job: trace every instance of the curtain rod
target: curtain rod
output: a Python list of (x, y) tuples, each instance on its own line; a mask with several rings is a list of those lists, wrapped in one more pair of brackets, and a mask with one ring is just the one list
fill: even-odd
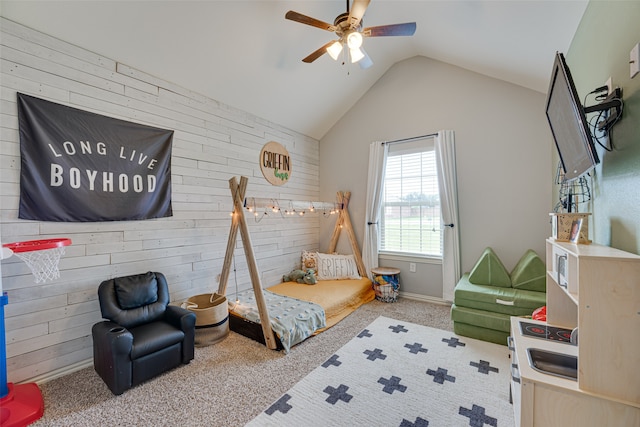
[(417, 136), (401, 139), (391, 141), (387, 141), (381, 142), (384, 144), (390, 144), (402, 142), (405, 142), (417, 139), (421, 139), (430, 137), (434, 137), (438, 135), (438, 133), (430, 133), (432, 134), (420, 135), (422, 136)]

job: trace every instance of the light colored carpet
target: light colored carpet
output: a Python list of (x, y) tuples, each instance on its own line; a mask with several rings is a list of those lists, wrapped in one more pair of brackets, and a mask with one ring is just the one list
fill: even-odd
[(509, 398), (509, 350), (504, 346), (455, 335), (450, 332), (381, 316), (373, 322), (249, 423), (250, 427), (270, 427), (373, 426), (475, 426), (514, 426), (513, 413)]
[(179, 425), (200, 426), (242, 426), (254, 418), (289, 389), (333, 354), (378, 317), (383, 316), (445, 330), (453, 331), (448, 306), (433, 304), (400, 298), (394, 303), (384, 303), (376, 300), (363, 306), (332, 328), (292, 348), (288, 355), (268, 349), (263, 345), (232, 332), (221, 342), (209, 347), (196, 348), (195, 359), (189, 364), (166, 373), (119, 396), (113, 395), (91, 367), (41, 385), (45, 406), (44, 416), (33, 426), (175, 426)]

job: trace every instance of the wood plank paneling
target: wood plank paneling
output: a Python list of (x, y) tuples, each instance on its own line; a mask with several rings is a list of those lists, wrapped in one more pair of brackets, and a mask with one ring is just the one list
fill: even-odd
[[(315, 140), (157, 77), (153, 70), (139, 70), (4, 19), (1, 18), (0, 57), (0, 222), (2, 241), (7, 242), (66, 236), (73, 240), (60, 263), (60, 279), (44, 284), (36, 284), (26, 265), (14, 256), (1, 264), (3, 290), (8, 293), (9, 303), (6, 307), (7, 361), (9, 382), (22, 382), (80, 364), (92, 357), (91, 325), (101, 318), (96, 292), (101, 281), (114, 277), (149, 271), (162, 271), (168, 278), (172, 301), (182, 301), (190, 296), (215, 290), (225, 253), (232, 204), (227, 181), (233, 176), (249, 176), (248, 196), (317, 201), (319, 193), (319, 147)], [(61, 223), (18, 220), (20, 155), (16, 96), (17, 91), (23, 93), (115, 118), (174, 130), (172, 157), (172, 197), (174, 216), (155, 220), (90, 223)], [(253, 237), (255, 256), (264, 286), (276, 284), (286, 272), (299, 266), (301, 249), (317, 249), (321, 216), (314, 215), (292, 218), (270, 215), (259, 221), (246, 217)], [(261, 175), (258, 159), (262, 146), (271, 139), (283, 143), (291, 154), (294, 166), (292, 179), (286, 186), (272, 187)], [(229, 294), (239, 290), (250, 289), (251, 284), (240, 240), (235, 253), (237, 273), (229, 285)]]

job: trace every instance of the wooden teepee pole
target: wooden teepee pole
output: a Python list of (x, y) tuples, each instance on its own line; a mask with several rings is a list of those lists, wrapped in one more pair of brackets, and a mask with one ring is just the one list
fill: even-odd
[(220, 277), (218, 293), (222, 295), (226, 295), (227, 284), (236, 243), (240, 215), (235, 215), (235, 197), (236, 193), (245, 194), (246, 190), (247, 181), (241, 181), (239, 186), (235, 177), (228, 182), (231, 190), (234, 203), (234, 213), (232, 216), (232, 221), (229, 234), (222, 271)]
[(234, 204), (234, 210), (230, 232), (222, 271), (220, 279), (219, 289), (218, 293), (226, 296), (226, 289), (232, 258), (234, 252), (238, 228), (239, 228), (253, 288), (260, 317), (261, 324), (266, 346), (271, 349), (277, 349), (275, 337), (270, 322), (267, 305), (262, 290), (260, 276), (254, 254), (250, 236), (243, 212), (243, 205), (248, 182), (248, 178), (242, 176), (239, 185), (235, 177), (229, 180), (229, 184)]
[(350, 218), (348, 210), (348, 206), (351, 193), (338, 191), (337, 194), (337, 203), (343, 206), (339, 211), (339, 216), (334, 228), (329, 247), (329, 253), (334, 253), (336, 249), (341, 230), (346, 230), (359, 273), (363, 277), (368, 277), (357, 241)]

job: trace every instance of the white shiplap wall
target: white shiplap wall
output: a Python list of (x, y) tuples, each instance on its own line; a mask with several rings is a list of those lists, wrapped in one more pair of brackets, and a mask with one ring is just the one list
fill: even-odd
[[(92, 357), (91, 326), (101, 318), (96, 292), (101, 281), (113, 277), (149, 271), (161, 271), (168, 277), (173, 302), (217, 289), (216, 279), (221, 270), (230, 224), (231, 199), (228, 180), (243, 175), (249, 177), (248, 196), (317, 201), (319, 192), (319, 153), (317, 141), (117, 62), (1, 18), (0, 167), (0, 220), (3, 243), (53, 237), (69, 237), (73, 241), (60, 263), (61, 278), (45, 284), (36, 284), (26, 265), (15, 256), (1, 262), (2, 286), (10, 299), (5, 311), (7, 366), (9, 381), (19, 382), (36, 378), (44, 379), (75, 366), (86, 364)], [(62, 104), (112, 117), (173, 130), (172, 175), (173, 217), (146, 221), (83, 223), (36, 222), (18, 219), (20, 160), (16, 91)], [(258, 222), (248, 217), (253, 246), (264, 287), (279, 282), (283, 274), (298, 266), (302, 249), (317, 249), (320, 216), (307, 215), (303, 217), (287, 218), (269, 216)], [(291, 154), (293, 165), (292, 177), (285, 186), (273, 187), (262, 177), (258, 162), (260, 148), (270, 140), (281, 142)], [(239, 235), (235, 260), (237, 271), (229, 276), (228, 294), (240, 289), (251, 287)]]

